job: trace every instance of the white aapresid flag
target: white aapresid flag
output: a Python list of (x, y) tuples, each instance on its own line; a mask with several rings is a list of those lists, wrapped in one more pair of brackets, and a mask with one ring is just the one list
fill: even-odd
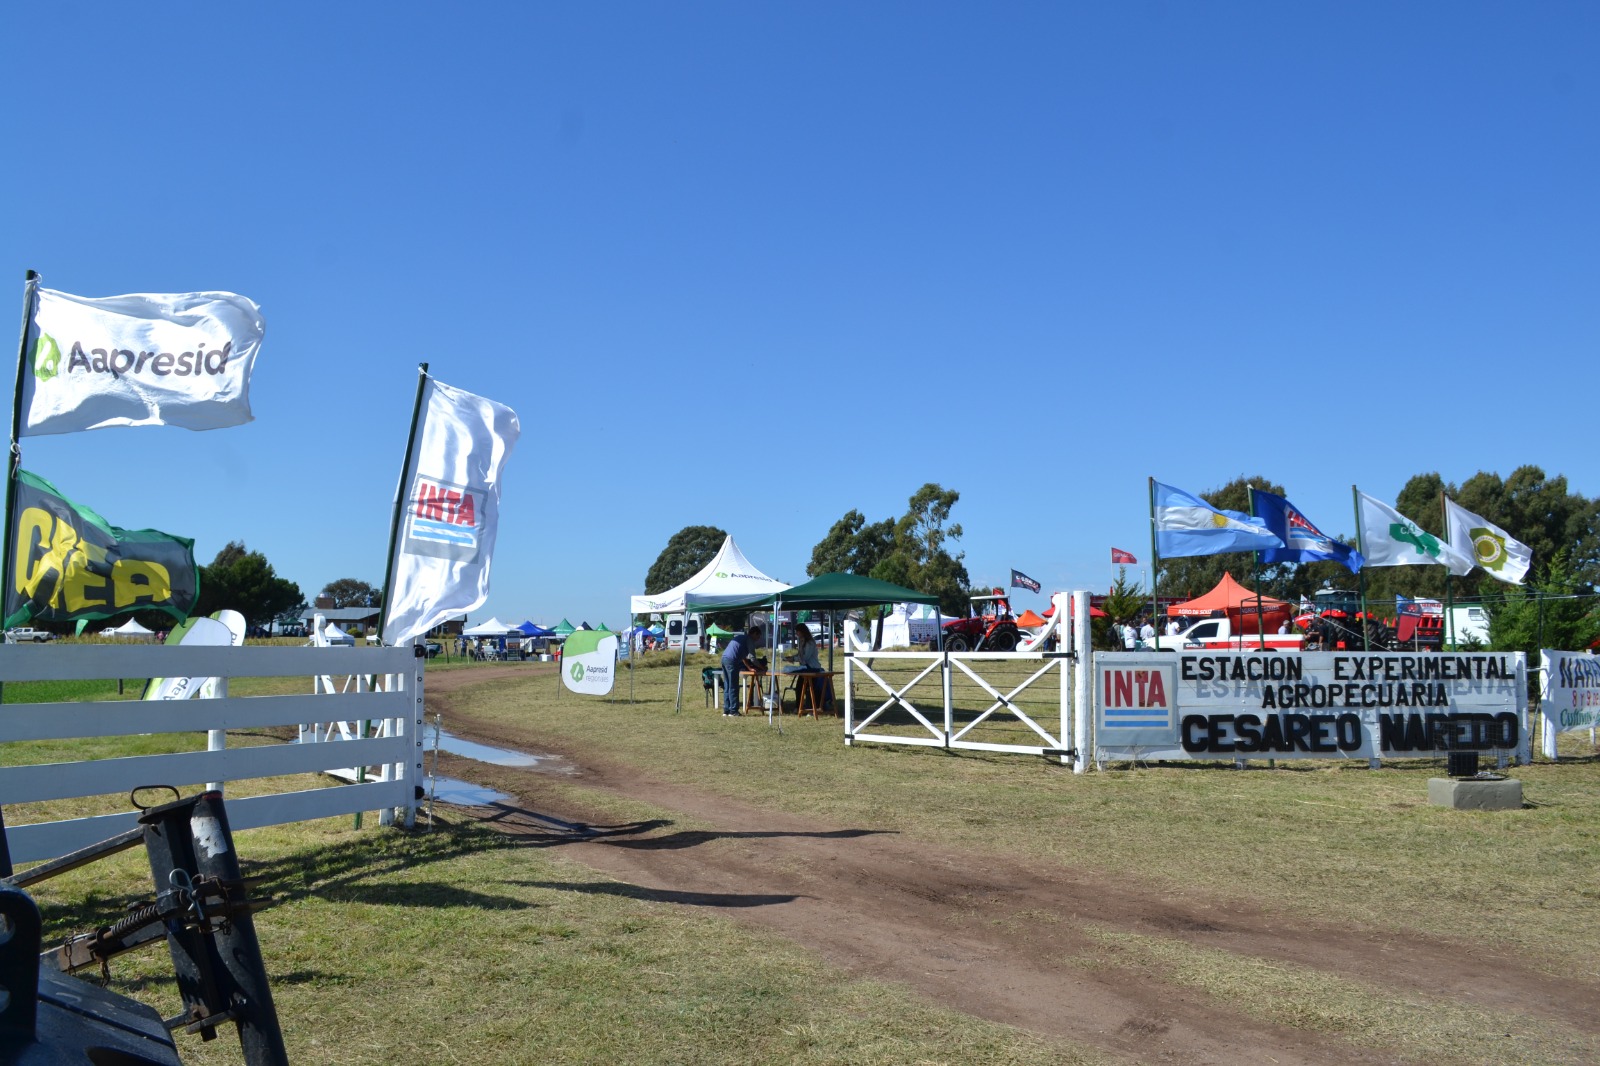
[(249, 389), (253, 365), (265, 331), (260, 309), (251, 299), (231, 293), (138, 294), (91, 299), (39, 287), (31, 300), (24, 349), (26, 359), (18, 435), (60, 434), (113, 426), (172, 425), (197, 431), (222, 428), (250, 422)]
[(448, 619), (478, 609), (488, 598), (491, 560), (495, 544), (502, 471), (521, 431), (517, 416), (509, 407), (425, 377), (418, 423), (414, 429), (409, 467), (402, 474), (399, 523), (390, 568), (382, 635), (385, 644), (404, 644)]
[(1445, 497), (1448, 540), (1456, 550), (1473, 558), (1476, 564), (1498, 579), (1509, 583), (1522, 584), (1531, 564), (1532, 550), (1514, 539), (1501, 528), (1456, 504)]
[(1470, 572), (1474, 562), (1470, 556), (1459, 551), (1449, 543), (1427, 532), (1386, 504), (1364, 493), (1358, 493), (1361, 549), (1367, 566), (1424, 565), (1445, 565), (1452, 574), (1459, 576)]

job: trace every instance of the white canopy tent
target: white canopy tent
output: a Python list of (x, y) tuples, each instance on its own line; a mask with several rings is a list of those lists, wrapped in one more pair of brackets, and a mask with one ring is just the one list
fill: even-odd
[(514, 632), (522, 636), (516, 625), (503, 622), (494, 616), (487, 621), (463, 630), (463, 635), (469, 637), (501, 637), (510, 635)]
[(135, 620), (130, 618), (123, 625), (113, 628), (107, 628), (101, 631), (100, 635), (105, 637), (120, 638), (146, 638), (154, 636), (154, 632), (141, 625)]
[(743, 554), (730, 534), (726, 538), (715, 557), (694, 575), (673, 589), (656, 594), (632, 596), (630, 602), (630, 613), (635, 616), (653, 614), (676, 614), (684, 612), (686, 595), (692, 593), (699, 598), (724, 597), (731, 599), (757, 596), (787, 589), (789, 585), (768, 576), (753, 566)]
[[(765, 595), (785, 590), (792, 586), (766, 575), (750, 563), (729, 533), (714, 558), (694, 575), (676, 587), (661, 593), (633, 596), (630, 600), (630, 616), (657, 614), (682, 614), (687, 629), (686, 597), (692, 593), (697, 599), (720, 598), (734, 600)], [(684, 662), (688, 642), (686, 638), (680, 647), (680, 662), (678, 682), (678, 702), (681, 707)]]

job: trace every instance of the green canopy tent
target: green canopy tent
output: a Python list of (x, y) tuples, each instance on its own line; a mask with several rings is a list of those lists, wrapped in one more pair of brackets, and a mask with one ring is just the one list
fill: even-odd
[(576, 632), (578, 627), (574, 626), (569, 620), (563, 618), (561, 622), (553, 628), (553, 634), (563, 638), (567, 637)]
[[(781, 608), (834, 611), (904, 602), (940, 607), (938, 594), (921, 592), (865, 576), (836, 572), (821, 575), (807, 582), (779, 591), (751, 597), (697, 597), (691, 592), (684, 597), (686, 610), (728, 612), (768, 610), (774, 615)], [(677, 704), (682, 707), (683, 661), (681, 657)], [(829, 646), (829, 667), (831, 672), (834, 650)], [(777, 682), (775, 673), (771, 682), (775, 692)], [(776, 631), (775, 620), (770, 632)]]

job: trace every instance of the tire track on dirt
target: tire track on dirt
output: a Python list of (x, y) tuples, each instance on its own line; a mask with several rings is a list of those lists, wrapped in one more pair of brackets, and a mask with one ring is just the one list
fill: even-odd
[[(562, 782), (642, 802), (714, 830), (674, 831), (671, 821), (606, 827), (576, 801), (559, 801), (539, 773), (447, 758), (448, 771), (513, 795), (517, 802), (482, 812), (485, 820), (535, 846), (560, 846), (562, 854), (632, 886), (641, 897), (708, 907), (736, 920), (779, 932), (852, 974), (907, 984), (937, 1004), (1136, 1059), (1200, 1064), (1239, 1062), (1312, 1063), (1387, 1062), (1394, 1056), (1309, 1030), (1279, 1026), (1239, 1013), (1212, 997), (1132, 966), (1111, 964), (1086, 925), (1174, 939), (1205, 948), (1318, 970), (1376, 987), (1553, 1019), (1586, 1033), (1600, 1032), (1592, 1006), (1600, 996), (1595, 985), (1551, 978), (1459, 944), (1425, 936), (1305, 921), (1236, 901), (1196, 904), (1092, 871), (1048, 869), (1000, 857), (952, 851), (863, 827), (825, 826), (795, 815), (751, 807), (647, 776), (636, 767), (611, 765), (599, 751), (556, 750), (582, 769)], [(514, 748), (548, 750), (549, 745), (452, 710), (452, 731), (470, 739)], [(444, 703), (455, 686), (430, 685), (427, 698)], [(463, 682), (492, 680), (488, 670), (467, 674)]]

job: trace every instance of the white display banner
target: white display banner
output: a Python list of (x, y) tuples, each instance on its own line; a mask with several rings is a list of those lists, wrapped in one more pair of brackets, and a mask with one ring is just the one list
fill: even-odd
[(1525, 757), (1527, 738), (1526, 670), (1524, 653), (1414, 653), (1133, 652), (1095, 654), (1096, 749), (1106, 758), (1175, 759), (1367, 759), (1438, 757), (1450, 751), (1467, 750), (1516, 757)]
[(233, 293), (137, 294), (92, 299), (42, 288), (38, 290), (25, 344), (28, 372), (23, 375), (22, 419), (18, 435), (58, 434), (114, 426), (170, 425), (195, 430), (223, 428), (252, 421), (248, 392), (254, 363), (265, 331), (260, 309), (253, 301)]
[(400, 645), (425, 633), (448, 618), (473, 612), (487, 600), (503, 469), (521, 432), (518, 417), (509, 407), (429, 378), (426, 383), (410, 468), (402, 476), (402, 515), (391, 571), (393, 578), (382, 631), (384, 644)]
[(1600, 727), (1600, 657), (1589, 654), (1545, 649), (1542, 653), (1543, 674), (1541, 684), (1542, 750), (1551, 759), (1557, 758), (1557, 738), (1560, 733), (1587, 729), (1592, 731)]
[(561, 675), (567, 688), (574, 692), (593, 695), (604, 695), (611, 692), (615, 678), (619, 639), (615, 633), (580, 630), (570, 635), (563, 645)]

